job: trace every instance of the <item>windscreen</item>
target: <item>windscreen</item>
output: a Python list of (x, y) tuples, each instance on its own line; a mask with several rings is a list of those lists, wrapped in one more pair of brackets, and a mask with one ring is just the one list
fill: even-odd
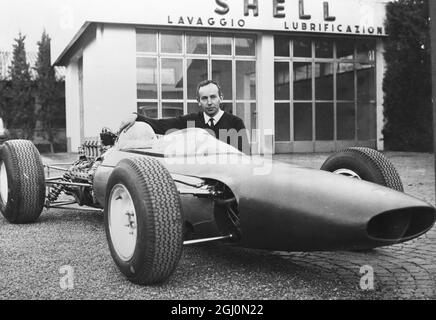
[(222, 154), (242, 154), (239, 150), (228, 144), (217, 139), (210, 133), (206, 130), (199, 128), (189, 128), (175, 131), (165, 135), (156, 135), (151, 127), (145, 123), (137, 123), (125, 133), (121, 134), (116, 145), (120, 149), (141, 149), (151, 153), (164, 155), (166, 157), (190, 156)]

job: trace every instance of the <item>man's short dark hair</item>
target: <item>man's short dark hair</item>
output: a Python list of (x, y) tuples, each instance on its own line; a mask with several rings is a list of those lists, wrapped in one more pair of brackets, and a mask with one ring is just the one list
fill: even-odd
[(204, 87), (210, 84), (213, 84), (217, 86), (219, 92), (219, 96), (222, 100), (223, 99), (223, 95), (222, 90), (220, 86), (216, 81), (212, 80), (204, 80), (199, 83), (197, 87), (197, 100), (200, 101), (200, 99), (199, 92), (200, 88)]

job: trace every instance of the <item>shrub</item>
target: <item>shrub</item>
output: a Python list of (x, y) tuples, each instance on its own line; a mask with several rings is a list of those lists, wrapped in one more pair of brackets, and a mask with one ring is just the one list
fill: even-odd
[(385, 43), (385, 52), (384, 56), (387, 63), (387, 67), (383, 83), (383, 90), (385, 94), (384, 105), (385, 126), (383, 130), (386, 149), (400, 151), (431, 151), (433, 147), (431, 83), (431, 70), (430, 27), (428, 5), (428, 0), (401, 0), (387, 4), (387, 13), (386, 29), (389, 35)]

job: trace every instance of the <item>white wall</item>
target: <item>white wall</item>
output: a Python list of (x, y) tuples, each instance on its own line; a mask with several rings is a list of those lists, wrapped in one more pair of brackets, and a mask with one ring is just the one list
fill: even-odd
[(257, 111), (258, 123), (260, 131), (260, 153), (265, 154), (273, 152), (274, 148), (274, 131), (275, 127), (274, 98), (274, 39), (272, 34), (259, 34), (257, 44), (258, 59), (257, 60), (257, 86), (258, 104)]
[(85, 49), (83, 54), (84, 86), (84, 134), (85, 138), (94, 137), (98, 136), (102, 127), (108, 127), (114, 130), (118, 128), (120, 121), (136, 110), (136, 35), (134, 27), (122, 27), (118, 26), (114, 27), (99, 25), (97, 29), (96, 41)]
[(77, 61), (71, 61), (66, 68), (65, 83), (66, 88), (65, 92), (66, 100), (66, 133), (68, 144), (68, 151), (76, 152), (77, 148), (80, 144), (80, 121), (79, 108), (80, 104), (79, 99), (79, 84), (78, 69), (78, 65)]
[(82, 143), (80, 131), (82, 127), (84, 139), (98, 137), (102, 127), (108, 127), (115, 131), (122, 120), (137, 109), (136, 104), (136, 33), (134, 27), (98, 25), (95, 40), (79, 49), (83, 55), (83, 97), (84, 105), (83, 124), (81, 121), (80, 110), (79, 81), (77, 57), (71, 60), (67, 68), (66, 83), (66, 105), (67, 127), (67, 137), (70, 142), (69, 151), (75, 152)]

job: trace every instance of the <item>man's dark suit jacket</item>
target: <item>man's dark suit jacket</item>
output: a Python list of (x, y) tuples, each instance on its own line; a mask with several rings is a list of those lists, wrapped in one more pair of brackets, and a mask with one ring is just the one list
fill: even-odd
[[(209, 125), (205, 123), (203, 112), (193, 113), (173, 118), (161, 119), (152, 119), (138, 114), (136, 121), (144, 122), (148, 123), (152, 127), (156, 134), (165, 134), (167, 131), (177, 129), (186, 129), (188, 126), (197, 128), (210, 129)], [(235, 146), (241, 151), (248, 154), (250, 153), (249, 148), (247, 132), (245, 130), (245, 125), (241, 119), (229, 113), (225, 112), (220, 119), (215, 125), (214, 129), (215, 137), (220, 138), (219, 131), (222, 130), (227, 130), (234, 129), (242, 134), (238, 138), (238, 146)], [(231, 139), (227, 136), (225, 137), (221, 137), (224, 142), (231, 144)]]

